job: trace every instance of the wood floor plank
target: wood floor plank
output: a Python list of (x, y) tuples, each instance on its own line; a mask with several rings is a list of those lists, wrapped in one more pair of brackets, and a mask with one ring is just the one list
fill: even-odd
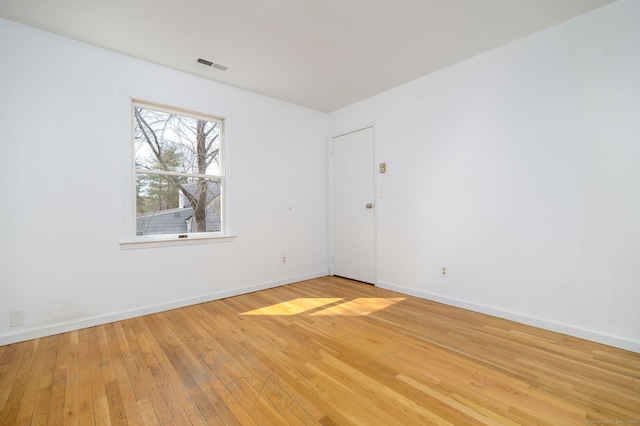
[(17, 374), (20, 367), (20, 362), (16, 361), (23, 356), (22, 354), (28, 350), (26, 346), (11, 345), (2, 347), (6, 350), (2, 350), (2, 357), (0, 357), (0, 376), (4, 379), (0, 384), (0, 410), (5, 408)]
[(135, 368), (131, 368), (131, 364), (133, 359), (128, 342), (123, 334), (122, 326), (127, 322), (118, 322), (111, 324), (114, 326), (107, 329), (107, 336), (109, 343), (110, 352), (116, 360), (113, 364), (114, 370), (116, 377), (115, 385), (111, 391), (114, 397), (118, 398), (117, 405), (122, 412), (118, 419), (127, 424), (134, 425), (142, 425), (142, 419), (137, 402), (137, 396), (133, 389), (132, 382), (136, 380), (138, 372)]
[(51, 398), (49, 402), (48, 415), (48, 423), (53, 424), (62, 424), (64, 417), (64, 406), (67, 398), (72, 399), (66, 395), (67, 384), (67, 380), (70, 376), (68, 369), (69, 344), (71, 337), (71, 333), (65, 333), (60, 335), (60, 339), (58, 345), (51, 389)]
[(95, 400), (94, 406), (95, 412), (95, 420), (94, 424), (100, 426), (104, 425), (107, 426), (112, 424), (111, 419), (111, 415), (106, 390), (106, 386), (104, 395)]
[(77, 346), (78, 370), (78, 425), (85, 425), (95, 423), (94, 400), (94, 396), (92, 378), (92, 371), (90, 358), (89, 341), (89, 329), (78, 330), (78, 342)]
[(169, 405), (172, 416), (176, 422), (184, 424), (192, 424), (205, 425), (206, 422), (197, 406), (193, 401), (189, 392), (193, 379), (184, 370), (174, 351), (174, 347), (180, 346), (171, 328), (170, 322), (163, 321), (164, 313), (147, 317), (145, 322), (154, 338), (150, 341), (154, 355), (158, 362), (154, 371), (154, 377), (162, 383), (161, 391)]
[[(32, 361), (28, 367), (25, 364), (24, 375), (20, 375), (25, 381), (16, 381), (17, 389), (23, 389), (23, 393), (19, 394), (19, 410), (17, 413), (17, 423), (22, 424), (30, 424), (35, 408), (35, 404), (39, 386), (39, 379), (43, 371), (44, 361), (47, 355), (46, 347), (51, 338), (35, 339), (34, 351), (31, 357)], [(0, 415), (0, 424), (4, 424), (2, 420)], [(8, 407), (6, 411), (10, 411)]]
[(70, 426), (78, 424), (79, 404), (79, 388), (80, 384), (79, 371), (79, 330), (68, 333), (69, 338), (66, 363), (66, 375), (64, 397), (62, 410), (64, 419), (63, 423)]
[(23, 418), (30, 419), (32, 415), (38, 388), (39, 381), (34, 378), (38, 377), (46, 355), (45, 351), (37, 351), (41, 346), (41, 339), (36, 339), (19, 346), (12, 350), (5, 351), (5, 356), (11, 357), (7, 360), (11, 363), (11, 367), (6, 375), (3, 374), (0, 380), (3, 384), (1, 387), (6, 389), (6, 396), (4, 400), (3, 407), (0, 411), (0, 424), (12, 424), (16, 422), (21, 422)]
[(640, 424), (640, 354), (634, 353), (362, 284), (337, 277), (326, 277), (239, 296), (0, 347), (0, 424), (130, 425), (426, 425), (452, 425)]
[[(145, 424), (166, 424), (173, 420), (170, 409), (164, 396), (161, 391), (162, 382), (154, 377), (154, 371), (158, 372), (160, 369), (159, 365), (147, 340), (148, 336), (142, 317), (127, 321), (127, 324), (131, 331), (129, 343), (134, 359), (135, 365), (128, 367), (138, 372), (132, 382), (136, 394), (142, 411), (141, 412)], [(153, 415), (148, 411), (152, 409)]]
[(47, 351), (43, 359), (41, 376), (39, 380), (32, 420), (33, 424), (46, 424), (51, 413), (49, 411), (52, 392), (53, 381), (55, 370), (55, 364), (60, 342), (60, 335), (55, 335), (45, 338), (48, 342)]
[[(90, 372), (85, 375), (90, 376), (84, 379), (90, 381), (90, 388), (92, 392), (90, 400), (90, 404), (87, 408), (93, 415), (93, 422), (96, 424), (110, 424), (110, 420), (108, 420), (108, 410), (104, 410), (103, 403), (106, 402), (106, 393), (101, 372), (100, 354), (98, 346), (97, 326), (87, 329), (87, 342), (84, 355), (85, 359), (85, 366), (89, 368)], [(88, 418), (89, 414), (85, 413), (84, 417)]]

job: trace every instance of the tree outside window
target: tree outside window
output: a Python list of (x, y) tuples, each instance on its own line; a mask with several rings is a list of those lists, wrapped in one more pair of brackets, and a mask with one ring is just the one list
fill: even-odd
[(222, 231), (222, 197), (224, 180), (222, 158), (222, 119), (134, 101), (133, 111), (136, 188), (136, 235), (184, 234)]

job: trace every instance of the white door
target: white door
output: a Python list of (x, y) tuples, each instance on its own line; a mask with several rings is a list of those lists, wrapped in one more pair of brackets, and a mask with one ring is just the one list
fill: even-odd
[(369, 127), (361, 130), (332, 138), (332, 151), (331, 200), (332, 274), (369, 283), (375, 284), (374, 197), (374, 161), (373, 128)]

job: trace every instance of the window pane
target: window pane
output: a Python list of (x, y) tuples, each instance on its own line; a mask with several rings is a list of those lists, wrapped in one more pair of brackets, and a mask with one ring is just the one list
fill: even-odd
[(152, 170), (173, 171), (185, 173), (198, 174), (221, 175), (219, 161), (221, 121), (195, 118), (175, 113), (171, 113), (135, 106), (134, 112), (135, 165), (137, 170)]
[(195, 232), (221, 232), (220, 197), (221, 179), (199, 178), (188, 178), (180, 176), (169, 176), (150, 173), (137, 173), (137, 195), (136, 207), (137, 211), (136, 226), (137, 235), (181, 234)]

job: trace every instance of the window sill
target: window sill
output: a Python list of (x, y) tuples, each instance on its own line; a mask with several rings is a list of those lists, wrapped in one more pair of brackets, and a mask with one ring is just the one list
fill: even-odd
[(220, 235), (216, 236), (192, 236), (188, 238), (165, 238), (131, 241), (126, 241), (120, 242), (120, 246), (121, 250), (143, 249), (147, 248), (164, 247), (215, 243), (220, 242), (226, 242), (235, 240), (237, 236), (231, 235)]

